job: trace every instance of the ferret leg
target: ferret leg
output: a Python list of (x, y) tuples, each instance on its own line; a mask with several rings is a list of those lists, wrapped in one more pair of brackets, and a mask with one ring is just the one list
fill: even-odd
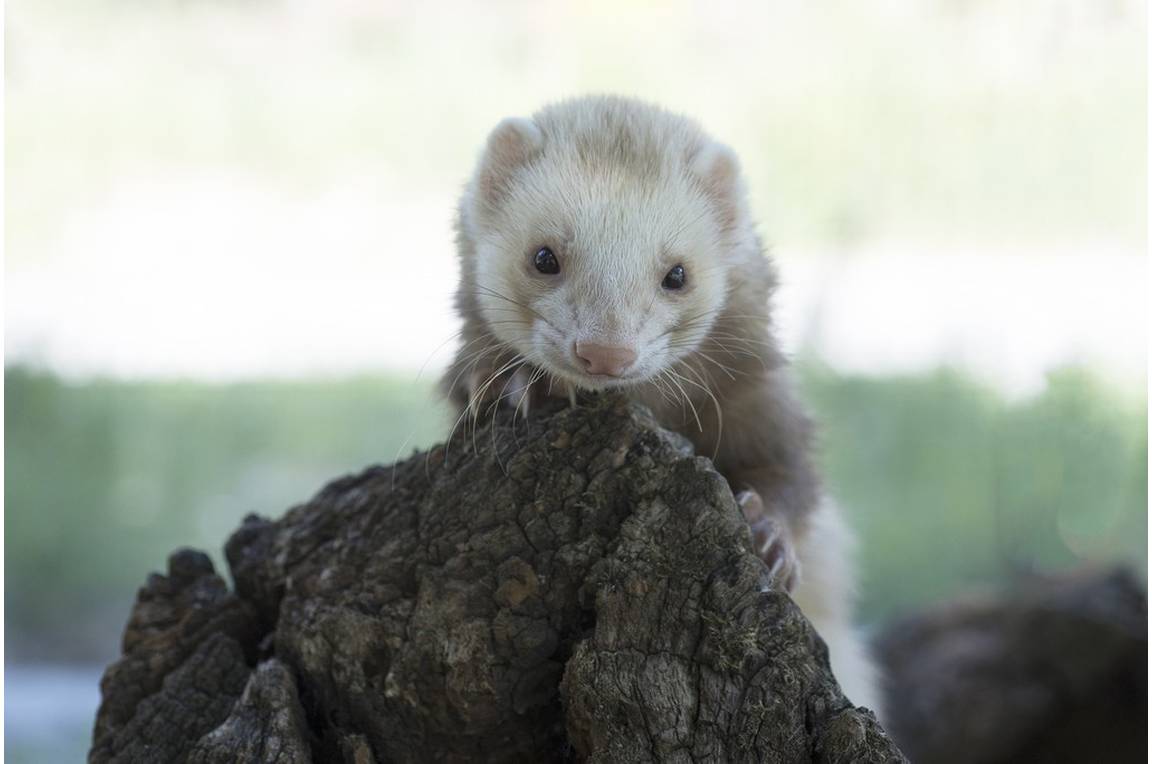
[(774, 517), (767, 512), (759, 494), (751, 490), (745, 490), (736, 495), (736, 500), (751, 531), (754, 551), (767, 566), (772, 577), (787, 591), (791, 592), (797, 583), (800, 572), (800, 563), (787, 524), (778, 517)]

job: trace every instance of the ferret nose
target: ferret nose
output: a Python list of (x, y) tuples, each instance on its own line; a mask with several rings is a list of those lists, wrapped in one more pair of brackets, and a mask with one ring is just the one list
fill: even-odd
[(584, 363), (584, 370), (590, 374), (603, 375), (619, 377), (635, 362), (637, 355), (633, 348), (618, 346), (612, 346), (591, 342), (577, 342), (575, 346), (576, 354)]

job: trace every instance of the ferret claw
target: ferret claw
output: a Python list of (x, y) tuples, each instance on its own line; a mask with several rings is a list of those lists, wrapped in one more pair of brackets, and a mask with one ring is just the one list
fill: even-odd
[(799, 577), (800, 567), (790, 535), (782, 521), (769, 515), (764, 506), (761, 498), (756, 492), (749, 490), (737, 494), (736, 499), (744, 517), (748, 523), (752, 539), (752, 549), (767, 566), (770, 577), (788, 592), (793, 591)]

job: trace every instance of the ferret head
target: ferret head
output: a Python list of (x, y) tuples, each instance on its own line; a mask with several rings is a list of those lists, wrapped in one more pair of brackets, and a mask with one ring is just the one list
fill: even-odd
[(737, 162), (729, 149), (708, 139), (691, 121), (646, 105), (622, 99), (593, 98), (570, 101), (547, 108), (530, 118), (507, 119), (494, 128), (460, 208), (460, 238), (463, 262), (462, 303), (471, 307), (495, 337), (534, 365), (582, 389), (594, 389), (635, 384), (655, 377), (700, 346), (728, 299), (734, 269), (747, 254), (750, 232)]

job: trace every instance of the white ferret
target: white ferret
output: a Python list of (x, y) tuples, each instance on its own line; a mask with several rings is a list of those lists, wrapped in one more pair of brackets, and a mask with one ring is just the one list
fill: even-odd
[(877, 711), (879, 702), (875, 673), (851, 621), (854, 577), (849, 536), (834, 506), (823, 497), (812, 459), (812, 425), (793, 393), (787, 366), (775, 340), (768, 311), (777, 276), (754, 229), (737, 160), (730, 149), (712, 140), (693, 121), (631, 99), (589, 96), (548, 106), (530, 118), (508, 118), (495, 127), (460, 203), (457, 227), (462, 276), (456, 302), (464, 323), (461, 348), (443, 380), (446, 392), (465, 414), (503, 402), (523, 410), (539, 396), (613, 388), (650, 407), (662, 425), (686, 435), (729, 481), (751, 526), (755, 547), (778, 580), (787, 588), (829, 646), (832, 668), (849, 700)]

